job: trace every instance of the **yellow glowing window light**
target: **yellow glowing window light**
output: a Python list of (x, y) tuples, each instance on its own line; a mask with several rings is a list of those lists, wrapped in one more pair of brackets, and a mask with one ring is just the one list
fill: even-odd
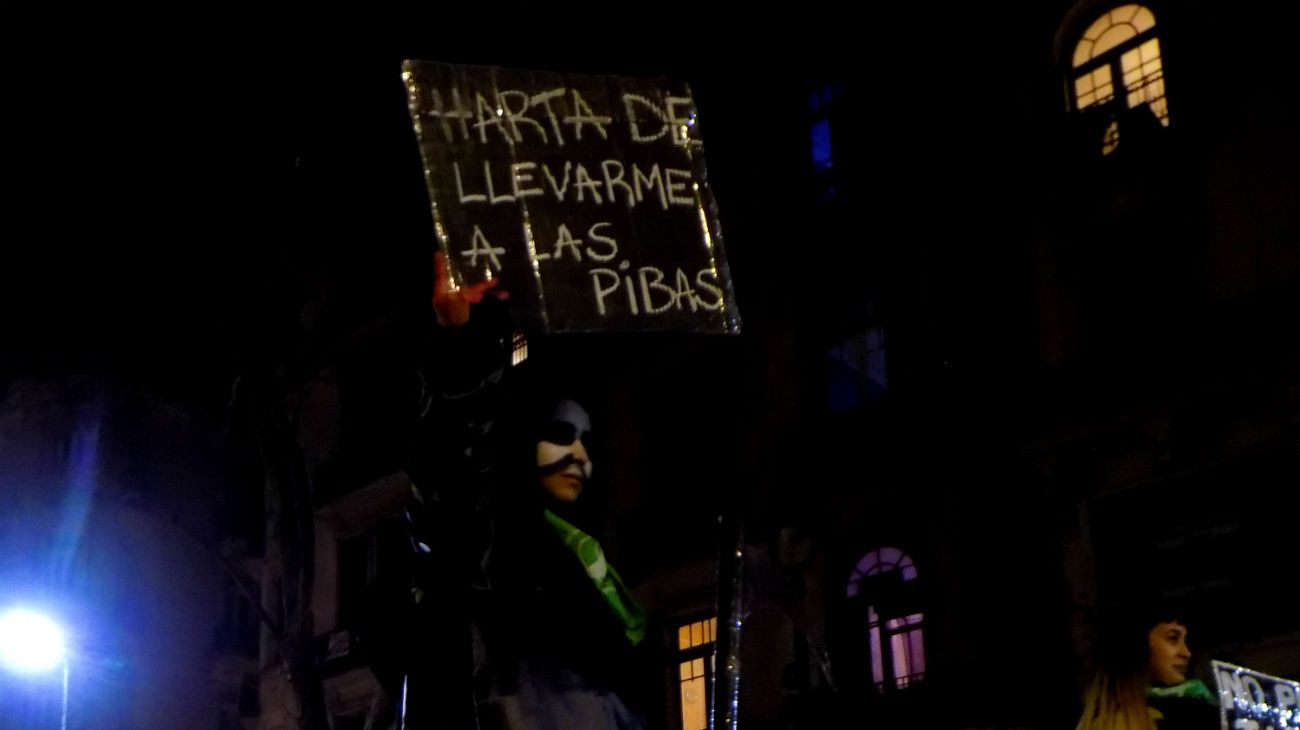
[[(710, 652), (705, 655), (686, 658), (679, 662), (682, 730), (708, 730), (708, 702), (707, 698), (709, 679), (714, 667), (714, 655)], [(711, 618), (680, 626), (678, 630), (678, 651), (699, 654), (702, 649), (706, 651), (716, 640), (717, 618)]]
[[(1155, 28), (1155, 17), (1149, 9), (1134, 3), (1117, 7), (1102, 14), (1082, 34), (1074, 50), (1071, 67), (1078, 69), (1073, 80), (1075, 108), (1081, 110), (1110, 103), (1117, 98), (1115, 75), (1119, 75), (1126, 107), (1131, 109), (1145, 103), (1162, 126), (1170, 125), (1159, 41), (1150, 32)], [(1103, 134), (1103, 154), (1111, 154), (1119, 145), (1119, 125), (1113, 120)]]

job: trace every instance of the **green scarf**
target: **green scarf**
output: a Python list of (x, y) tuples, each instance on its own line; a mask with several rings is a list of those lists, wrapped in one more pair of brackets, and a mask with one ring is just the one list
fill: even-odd
[(1162, 699), (1169, 698), (1188, 699), (1188, 698), (1201, 700), (1217, 706), (1218, 702), (1216, 697), (1200, 679), (1191, 679), (1179, 684), (1168, 687), (1150, 687), (1147, 692), (1147, 697), (1151, 699)]
[(622, 623), (627, 638), (635, 647), (645, 638), (647, 619), (644, 610), (630, 594), (614, 567), (607, 562), (599, 542), (549, 510), (544, 510), (545, 517), (561, 538), (565, 546), (575, 554), (616, 617)]

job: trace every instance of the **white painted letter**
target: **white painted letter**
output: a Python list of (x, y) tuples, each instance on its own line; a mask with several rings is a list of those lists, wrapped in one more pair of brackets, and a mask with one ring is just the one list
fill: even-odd
[(686, 146), (690, 143), (689, 134), (690, 117), (678, 117), (677, 112), (677, 107), (682, 106), (690, 107), (693, 103), (692, 99), (688, 97), (679, 97), (669, 96), (665, 98), (667, 123), (672, 132), (672, 137), (675, 144), (679, 146)]
[(482, 202), (487, 200), (487, 196), (483, 194), (465, 194), (460, 170), (457, 162), (453, 161), (453, 169), (459, 200), (462, 204), (473, 202)]
[(572, 125), (575, 138), (578, 142), (582, 140), (582, 125), (587, 124), (595, 125), (603, 140), (608, 140), (608, 134), (604, 127), (612, 121), (610, 117), (596, 116), (590, 107), (582, 97), (577, 89), (573, 89), (573, 114), (564, 118), (566, 123)]
[[(635, 208), (636, 198), (633, 187), (624, 181), (624, 168), (621, 162), (614, 160), (606, 160), (601, 163), (602, 172), (605, 184), (606, 194), (611, 202), (615, 201), (614, 185), (619, 186), (625, 192), (628, 208)], [(617, 173), (612, 175), (611, 171)]]
[(580, 203), (584, 201), (584, 189), (589, 189), (596, 203), (599, 204), (603, 202), (599, 191), (599, 185), (591, 178), (582, 164), (578, 163), (575, 167), (575, 184), (577, 187), (577, 196), (576, 200)]
[(493, 205), (504, 202), (514, 202), (515, 198), (509, 195), (503, 194), (499, 196), (495, 193), (491, 175), (490, 160), (484, 160), (483, 164), (485, 181), (489, 202)]
[(500, 247), (493, 247), (487, 239), (478, 225), (474, 225), (473, 229), (471, 249), (465, 251), (461, 251), (460, 255), (469, 259), (469, 263), (471, 267), (477, 268), (477, 260), (480, 255), (486, 256), (491, 267), (499, 271), (502, 267), (497, 255), (505, 255), (505, 249)]
[[(518, 127), (519, 123), (526, 123), (533, 126), (541, 137), (543, 143), (548, 142), (546, 131), (540, 122), (526, 116), (525, 113), (529, 107), (529, 97), (526, 92), (514, 90), (498, 91), (497, 100), (500, 108), (504, 113), (504, 118), (515, 140), (522, 143), (524, 138)], [(512, 109), (508, 101), (510, 99), (518, 99), (518, 109)]]
[[(623, 98), (630, 134), (634, 141), (643, 143), (656, 141), (668, 132), (668, 126), (661, 110), (652, 102), (644, 97), (633, 94), (624, 94)], [(652, 136), (642, 135), (637, 118), (634, 103), (650, 110), (660, 123), (659, 130)]]
[(557, 202), (563, 202), (564, 195), (569, 185), (572, 162), (566, 160), (564, 168), (563, 184), (558, 184), (555, 179), (548, 166), (543, 162), (542, 169), (554, 192)]
[(617, 241), (613, 238), (602, 234), (598, 232), (598, 228), (610, 226), (612, 224), (604, 221), (591, 225), (588, 232), (589, 238), (593, 243), (597, 242), (609, 245), (609, 251), (606, 253), (599, 253), (594, 250), (589, 242), (586, 249), (588, 257), (595, 261), (602, 262), (607, 262), (612, 260), (618, 255), (618, 246)]
[[(695, 201), (690, 195), (686, 193), (687, 185), (691, 180), (691, 174), (688, 170), (665, 168), (667, 195), (671, 203), (677, 205), (693, 205)], [(675, 178), (683, 178), (675, 181)]]
[[(614, 292), (619, 288), (620, 282), (620, 277), (618, 273), (610, 269), (604, 268), (592, 268), (589, 273), (591, 274), (593, 287), (596, 298), (597, 310), (602, 317), (607, 315), (604, 301), (606, 296)], [(604, 276), (609, 276), (612, 280), (612, 285), (606, 287), (602, 287), (600, 280)]]
[(657, 187), (662, 209), (668, 210), (668, 202), (666, 190), (661, 177), (658, 164), (653, 164), (648, 177), (633, 163), (634, 188), (638, 203), (643, 200), (642, 184), (644, 180), (647, 189), (652, 190)]
[(495, 126), (502, 137), (509, 145), (513, 146), (514, 141), (508, 132), (502, 127), (500, 118), (496, 112), (481, 94), (476, 92), (476, 107), (479, 119), (472, 125), (478, 130), (481, 143), (486, 144), (487, 126)]
[(707, 311), (715, 311), (721, 308), (724, 300), (723, 290), (717, 284), (716, 272), (711, 269), (705, 269), (698, 271), (695, 279), (697, 287), (708, 290), (714, 297), (713, 303), (706, 302), (703, 297), (697, 297), (698, 305)]
[(529, 108), (533, 107), (540, 103), (542, 104), (558, 146), (564, 146), (565, 142), (560, 123), (550, 104), (552, 99), (562, 96), (566, 89), (562, 87), (536, 94), (529, 99)]
[[(662, 283), (664, 276), (663, 272), (656, 267), (648, 266), (638, 268), (638, 276), (641, 287), (642, 296), (645, 310), (647, 314), (656, 314), (664, 312), (678, 304), (675, 291)], [(667, 302), (661, 306), (655, 306), (652, 296), (652, 290), (666, 293), (668, 297)], [(653, 281), (648, 277), (653, 275)]]
[(566, 248), (571, 249), (575, 260), (581, 262), (582, 258), (580, 246), (583, 244), (583, 240), (573, 238), (570, 232), (565, 224), (560, 224), (557, 233), (557, 241), (553, 249), (553, 252), (555, 260), (563, 260)]
[(523, 162), (511, 164), (512, 191), (515, 197), (519, 199), (545, 194), (541, 187), (525, 187), (534, 179), (532, 171), (536, 168), (536, 163), (530, 162)]

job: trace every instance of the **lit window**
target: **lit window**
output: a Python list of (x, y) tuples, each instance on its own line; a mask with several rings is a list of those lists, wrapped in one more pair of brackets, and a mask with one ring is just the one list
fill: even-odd
[(856, 597), (859, 593), (861, 584), (864, 578), (899, 570), (903, 581), (911, 581), (917, 577), (917, 571), (910, 557), (897, 548), (882, 547), (867, 553), (861, 558), (850, 575), (846, 591), (848, 597)]
[(1118, 147), (1119, 139), (1119, 127), (1117, 121), (1111, 121), (1107, 127), (1103, 135), (1103, 155), (1109, 155)]
[[(1071, 74), (1074, 108), (1080, 111), (1094, 107), (1103, 108), (1134, 109), (1145, 105), (1162, 126), (1169, 126), (1169, 115), (1159, 41), (1155, 34), (1155, 17), (1149, 9), (1139, 5), (1130, 4), (1114, 8), (1098, 17), (1079, 37), (1072, 59)], [(1110, 154), (1119, 146), (1120, 128), (1117, 121), (1112, 120), (1103, 133), (1102, 146), (1104, 154)]]
[(835, 124), (833, 120), (838, 116), (838, 100), (842, 93), (842, 84), (832, 83), (817, 88), (809, 94), (810, 147), (812, 166), (816, 180), (818, 201), (827, 202), (834, 198), (835, 192), (831, 173), (834, 167), (833, 141)]
[[(867, 603), (865, 610), (870, 649), (873, 682), (880, 689), (903, 689), (918, 683), (925, 677), (925, 659), (923, 633), (923, 612), (894, 609), (899, 615), (880, 615), (876, 605), (907, 606), (907, 600), (898, 600), (908, 589), (903, 585), (917, 579), (917, 571), (910, 557), (897, 548), (882, 547), (869, 552), (861, 558), (850, 575), (846, 588), (847, 597)], [(887, 575), (891, 580), (872, 580)]]
[(528, 357), (528, 343), (524, 331), (515, 331), (512, 341), (512, 366), (517, 366), (524, 362)]
[(709, 716), (710, 690), (715, 669), (715, 656), (714, 647), (716, 639), (717, 623), (716, 617), (679, 626), (677, 644), (680, 681), (680, 701), (682, 725), (683, 730), (707, 730)]
[(1163, 74), (1158, 39), (1152, 38), (1140, 46), (1126, 52), (1120, 57), (1124, 86), (1127, 93), (1127, 108), (1134, 108), (1145, 103), (1150, 107), (1163, 126), (1168, 126), (1168, 112), (1164, 88)]

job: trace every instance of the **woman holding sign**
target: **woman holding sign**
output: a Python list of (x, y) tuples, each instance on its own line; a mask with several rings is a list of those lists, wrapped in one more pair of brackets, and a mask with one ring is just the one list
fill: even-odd
[(587, 496), (594, 465), (589, 449), (591, 422), (584, 408), (572, 400), (538, 396), (539, 387), (516, 393), (509, 361), (513, 328), (491, 280), (475, 286), (453, 287), (443, 255), (437, 255), (429, 356), (422, 370), (425, 394), (421, 443), (408, 470), (413, 481), (413, 499), (406, 512), (413, 550), (411, 628), (399, 652), (400, 678), (390, 670), (386, 685), (404, 684), (404, 727), (559, 728), (643, 728), (646, 724), (635, 700), (640, 691), (655, 695), (657, 675), (636, 677), (635, 666), (655, 666), (638, 658), (647, 633), (646, 616), (606, 558)]
[(1187, 679), (1191, 656), (1187, 641), (1188, 631), (1178, 612), (1168, 606), (1148, 606), (1121, 609), (1104, 622), (1094, 678), (1085, 695), (1084, 709), (1076, 730), (1210, 730), (1219, 726), (1219, 715), (1214, 696), (1200, 679)]

